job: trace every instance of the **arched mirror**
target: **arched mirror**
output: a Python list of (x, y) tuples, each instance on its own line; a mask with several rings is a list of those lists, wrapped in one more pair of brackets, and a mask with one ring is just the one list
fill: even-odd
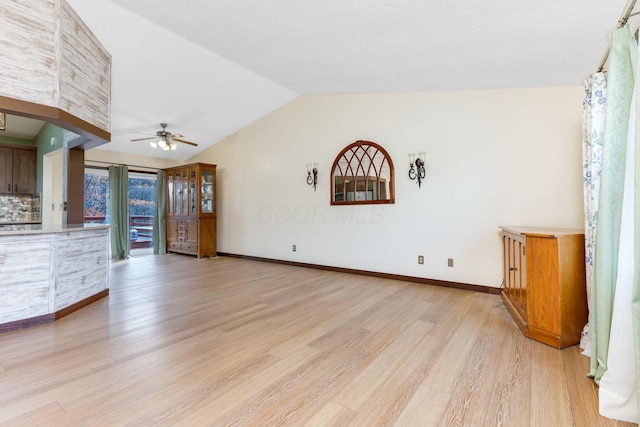
[(394, 169), (392, 160), (384, 148), (374, 142), (359, 140), (346, 147), (339, 153), (334, 162), (331, 173), (331, 205), (376, 204), (388, 204), (395, 203), (394, 188)]

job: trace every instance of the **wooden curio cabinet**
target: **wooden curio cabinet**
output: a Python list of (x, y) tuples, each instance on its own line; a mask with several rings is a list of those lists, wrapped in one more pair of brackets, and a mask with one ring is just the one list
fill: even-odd
[(526, 336), (554, 347), (561, 348), (579, 343), (581, 332), (587, 321), (588, 314), (585, 281), (584, 233), (580, 230), (531, 227), (501, 227), (503, 244), (503, 269), (504, 287), (501, 294), (504, 303), (513, 318)]
[(216, 187), (216, 165), (196, 163), (173, 168), (165, 169), (167, 190), (167, 251), (186, 254), (195, 255), (199, 258), (206, 256), (216, 256), (216, 207), (215, 203)]

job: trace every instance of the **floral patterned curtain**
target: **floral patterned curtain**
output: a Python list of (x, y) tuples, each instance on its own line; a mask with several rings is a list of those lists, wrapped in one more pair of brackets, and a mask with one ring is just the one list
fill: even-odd
[[(585, 97), (583, 103), (583, 122), (582, 137), (583, 159), (584, 204), (585, 218), (585, 253), (587, 298), (590, 305), (593, 279), (594, 252), (598, 211), (598, 206), (602, 161), (602, 152), (604, 137), (606, 94), (606, 77), (604, 73), (600, 72), (592, 75), (585, 83)], [(591, 346), (590, 323), (588, 323), (583, 330), (581, 341), (581, 347), (587, 356), (591, 356)]]

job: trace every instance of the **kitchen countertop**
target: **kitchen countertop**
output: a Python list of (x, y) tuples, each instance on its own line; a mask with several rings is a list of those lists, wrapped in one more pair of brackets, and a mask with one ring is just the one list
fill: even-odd
[(106, 224), (71, 224), (67, 225), (43, 224), (18, 224), (4, 225), (0, 223), (0, 236), (7, 235), (34, 234), (42, 234), (57, 233), (70, 232), (94, 229), (108, 228), (112, 225)]

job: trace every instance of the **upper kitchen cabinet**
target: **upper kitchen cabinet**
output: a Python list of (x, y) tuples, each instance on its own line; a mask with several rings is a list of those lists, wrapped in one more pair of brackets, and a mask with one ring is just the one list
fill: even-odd
[(37, 159), (37, 152), (35, 148), (25, 147), (20, 147), (0, 146), (0, 194), (36, 194), (36, 179), (37, 171), (36, 167)]

